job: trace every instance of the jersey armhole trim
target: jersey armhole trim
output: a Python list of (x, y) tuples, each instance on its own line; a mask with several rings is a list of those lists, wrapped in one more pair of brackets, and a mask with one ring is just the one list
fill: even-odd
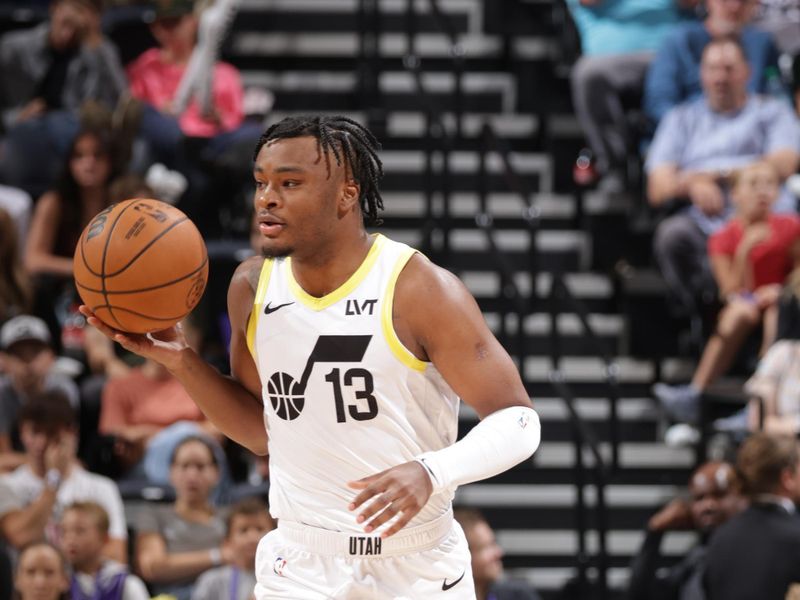
[(265, 299), (269, 283), (274, 260), (272, 259), (265, 259), (260, 272), (258, 284), (247, 326), (247, 345), (254, 360), (256, 359), (255, 340), (258, 323), (261, 312), (260, 307), (263, 303)]
[(381, 318), (382, 331), (385, 339), (392, 352), (398, 360), (410, 369), (422, 372), (426, 370), (428, 363), (420, 360), (409, 350), (405, 347), (397, 335), (393, 325), (393, 302), (396, 284), (400, 274), (408, 262), (416, 252), (412, 247), (403, 250), (393, 269), (385, 292)]

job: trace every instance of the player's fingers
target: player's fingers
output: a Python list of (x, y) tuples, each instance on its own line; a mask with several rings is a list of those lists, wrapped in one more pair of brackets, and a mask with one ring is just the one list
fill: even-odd
[(349, 506), (349, 510), (354, 510), (360, 506), (365, 502), (377, 494), (384, 492), (386, 488), (378, 482), (373, 482), (365, 487), (352, 501)]
[(385, 492), (380, 494), (360, 513), (356, 519), (358, 523), (363, 523), (392, 503), (393, 499), (393, 496), (387, 492)]
[(381, 471), (381, 472), (370, 475), (354, 481), (347, 482), (348, 486), (354, 489), (363, 489), (372, 483), (380, 479), (387, 471)]
[(396, 533), (408, 524), (413, 517), (419, 512), (419, 508), (414, 510), (402, 510), (398, 519), (389, 527), (381, 533), (381, 538), (386, 538)]
[(366, 533), (370, 533), (396, 516), (400, 510), (397, 504), (389, 502), (383, 510), (376, 515), (365, 527), (364, 530)]

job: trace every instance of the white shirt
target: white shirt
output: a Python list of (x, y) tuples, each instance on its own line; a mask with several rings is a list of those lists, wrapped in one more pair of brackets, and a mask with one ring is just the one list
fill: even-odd
[[(105, 509), (109, 517), (109, 536), (114, 539), (127, 539), (127, 527), (122, 500), (116, 485), (110, 478), (88, 472), (76, 464), (72, 468), (68, 477), (63, 480), (58, 490), (51, 520), (46, 529), (47, 540), (57, 545), (58, 537), (56, 525), (60, 520), (63, 510), (71, 504), (78, 501), (94, 501)], [(0, 480), (12, 487), (23, 506), (29, 505), (40, 496), (44, 488), (44, 481), (34, 474), (28, 465), (22, 465), (11, 473), (0, 477)]]
[[(395, 282), (415, 250), (378, 234), (361, 266), (340, 288), (321, 298), (313, 298), (300, 287), (292, 274), (291, 259), (265, 259), (248, 329), (248, 342), (262, 381), (265, 423), (269, 437), (270, 471), (270, 507), (274, 517), (337, 531), (362, 531), (348, 505), (357, 493), (345, 485), (350, 482), (412, 460), (419, 454), (448, 446), (456, 440), (459, 400), (432, 364), (420, 361), (404, 347), (393, 329), (392, 310)], [(448, 489), (434, 495), (407, 527), (424, 524), (449, 511), (454, 489)]]

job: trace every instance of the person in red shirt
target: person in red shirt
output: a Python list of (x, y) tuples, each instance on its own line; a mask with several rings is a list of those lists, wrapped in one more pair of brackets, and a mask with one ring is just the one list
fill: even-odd
[(771, 208), (779, 193), (779, 180), (775, 169), (768, 163), (756, 162), (734, 174), (731, 195), (737, 211), (728, 224), (709, 239), (708, 248), (713, 273), (724, 303), (715, 331), (707, 343), (689, 386), (671, 386), (656, 384), (653, 391), (668, 413), (678, 421), (696, 421), (700, 396), (707, 386), (727, 370), (747, 337), (758, 325), (763, 323), (762, 355), (774, 341), (777, 324), (777, 303), (784, 281), (793, 268), (800, 263), (800, 219), (795, 215), (771, 213)]
[(155, 17), (150, 27), (158, 46), (145, 51), (126, 68), (131, 96), (143, 104), (139, 123), (138, 136), (146, 150), (138, 157), (133, 169), (142, 171), (152, 164), (160, 163), (183, 174), (190, 183), (187, 192), (179, 201), (179, 207), (190, 216), (205, 234), (218, 228), (217, 202), (211, 189), (216, 163), (224, 163), (225, 154), (243, 146), (250, 150), (262, 133), (262, 125), (245, 120), (243, 85), (239, 71), (231, 64), (209, 58), (211, 74), (208, 102), (201, 102), (197, 94), (187, 101), (181, 97), (181, 88), (184, 78), (191, 78), (189, 68), (193, 54), (198, 47), (199, 15), (193, 0), (159, 0), (155, 6)]

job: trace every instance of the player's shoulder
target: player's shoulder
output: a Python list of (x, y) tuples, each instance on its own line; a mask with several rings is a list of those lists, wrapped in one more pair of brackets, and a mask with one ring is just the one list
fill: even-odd
[(453, 273), (435, 264), (425, 256), (417, 252), (413, 254), (399, 275), (395, 290), (394, 302), (399, 312), (411, 311), (417, 313), (447, 312), (455, 306), (462, 305), (465, 301), (472, 300), (471, 295), (461, 280)]
[(242, 288), (241, 291), (248, 289), (254, 294), (257, 288), (259, 279), (265, 260), (272, 260), (259, 256), (253, 256), (240, 263), (236, 269), (231, 280), (231, 287)]

